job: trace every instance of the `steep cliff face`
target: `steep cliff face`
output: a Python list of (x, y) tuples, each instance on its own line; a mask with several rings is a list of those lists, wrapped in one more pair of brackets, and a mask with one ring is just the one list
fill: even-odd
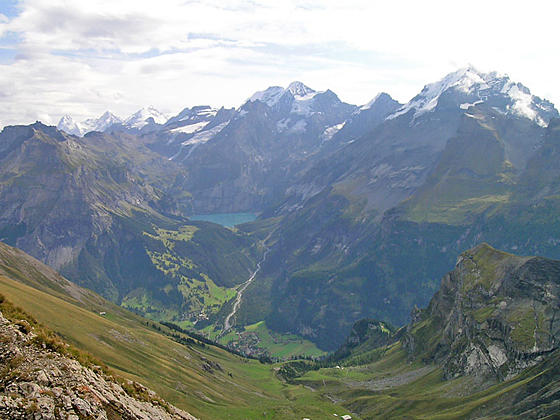
[(489, 376), (501, 380), (509, 378), (526, 368), (534, 365), (558, 348), (560, 337), (560, 262), (538, 257), (519, 257), (496, 250), (485, 243), (460, 255), (455, 268), (443, 278), (441, 287), (426, 310), (414, 315), (414, 322), (408, 326), (402, 341), (411, 355), (442, 364), (445, 378), (451, 378), (463, 375)]
[(171, 405), (163, 400), (154, 392), (136, 382), (126, 381), (120, 383), (113, 377), (103, 372), (99, 366), (87, 367), (51, 348), (66, 348), (63, 342), (54, 343), (32, 327), (27, 320), (10, 321), (0, 313), (0, 417), (7, 419), (51, 419), (60, 418), (76, 420), (84, 418), (107, 419), (159, 419), (196, 420), (193, 416)]
[(59, 269), (76, 258), (88, 240), (110, 230), (116, 216), (131, 217), (132, 209), (153, 214), (158, 211), (173, 212), (173, 204), (163, 191), (180, 175), (180, 170), (167, 163), (129, 137), (114, 137), (95, 132), (81, 139), (40, 123), (31, 125), (6, 127), (0, 134), (0, 202), (3, 210), (0, 216), (0, 240), (16, 245), (55, 268)]

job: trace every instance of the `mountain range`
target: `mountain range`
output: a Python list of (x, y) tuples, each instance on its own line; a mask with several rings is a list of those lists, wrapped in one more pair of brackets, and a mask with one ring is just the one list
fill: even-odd
[(98, 131), (103, 132), (115, 126), (122, 126), (128, 129), (134, 129), (139, 130), (147, 126), (160, 125), (167, 121), (167, 117), (154, 107), (150, 106), (139, 110), (124, 120), (118, 117), (109, 111), (107, 111), (98, 118), (90, 118), (76, 123), (71, 116), (67, 114), (60, 119), (57, 125), (58, 129), (67, 133), (81, 137), (90, 132)]
[[(399, 326), (407, 322), (411, 308), (427, 304), (441, 278), (460, 253), (484, 240), (504, 250), (559, 258), (555, 159), (559, 115), (553, 104), (530, 93), (529, 89), (501, 73), (482, 73), (469, 66), (428, 85), (405, 105), (382, 92), (368, 103), (361, 106), (344, 103), (330, 90), (319, 92), (299, 82), (254, 93), (236, 109), (195, 106), (167, 119), (150, 107), (122, 121), (107, 113), (96, 121), (79, 126), (64, 116), (58, 129), (41, 125), (6, 127), (0, 135), (0, 149), (5, 157), (0, 162), (0, 201), (6, 210), (0, 217), (0, 238), (62, 271), (69, 278), (129, 308), (156, 319), (177, 322), (183, 327), (197, 326), (213, 336), (219, 335), (225, 318), (239, 294), (238, 286), (248, 279), (267, 248), (267, 256), (254, 280), (245, 289), (234, 319), (239, 334), (249, 333), (243, 329), (264, 322), (267, 331), (306, 338), (323, 350), (333, 350), (342, 343), (356, 320), (370, 316)], [(257, 221), (230, 230), (208, 223), (188, 221), (188, 215), (238, 212), (259, 213)]]

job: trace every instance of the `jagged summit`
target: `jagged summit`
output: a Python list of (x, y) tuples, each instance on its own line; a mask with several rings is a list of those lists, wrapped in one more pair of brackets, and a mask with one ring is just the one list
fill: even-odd
[(122, 123), (122, 120), (114, 114), (109, 111), (105, 111), (99, 118), (90, 118), (76, 123), (69, 114), (66, 114), (62, 117), (57, 125), (58, 129), (77, 136), (82, 136), (91, 131), (103, 131), (113, 125)]
[(536, 96), (532, 95), (529, 89), (520, 83), (512, 81), (507, 74), (495, 72), (484, 73), (477, 70), (472, 65), (448, 74), (439, 81), (425, 85), (421, 92), (410, 101), (388, 117), (388, 119), (393, 119), (413, 111), (413, 120), (436, 109), (443, 95), (454, 95), (454, 101), (461, 110), (467, 110), (469, 107), (484, 103), (493, 107), (500, 112), (531, 120), (543, 127), (547, 125), (549, 120), (558, 114), (553, 104)]
[(290, 83), (287, 89), (294, 97), (305, 97), (309, 95), (313, 95), (317, 92), (311, 88), (310, 88), (301, 82), (297, 81), (293, 81), (295, 82)]
[(145, 126), (151, 123), (160, 124), (164, 124), (167, 120), (167, 116), (162, 113), (158, 110), (152, 106), (148, 106), (141, 109), (136, 112), (129, 117), (124, 121), (124, 125), (129, 128), (133, 128), (140, 129)]
[(96, 120), (93, 120), (93, 121), (95, 125), (95, 129), (90, 131), (102, 131), (107, 128), (114, 124), (118, 124), (118, 123), (122, 122), (122, 120), (114, 114), (109, 111), (106, 111), (106, 112), (102, 114), (103, 115)]
[(57, 126), (58, 129), (66, 132), (69, 134), (80, 136), (81, 135), (81, 131), (78, 125), (77, 124), (69, 114), (65, 114), (60, 120)]
[(384, 92), (380, 92), (371, 100), (367, 103), (363, 105), (359, 108), (359, 111), (363, 111), (366, 110), (371, 109), (373, 105), (378, 103), (385, 102), (394, 102), (394, 100), (388, 93)]
[(152, 106), (148, 106), (138, 110), (124, 121), (124, 125), (129, 128), (135, 128), (139, 129), (150, 123), (163, 124), (167, 121), (167, 117), (162, 113)]
[(278, 86), (271, 86), (263, 91), (259, 91), (255, 93), (249, 98), (247, 102), (261, 101), (271, 107), (276, 106), (284, 95), (289, 94), (297, 101), (306, 101), (314, 98), (316, 95), (325, 92), (318, 92), (298, 81), (294, 81), (285, 88)]
[(149, 124), (164, 124), (167, 120), (167, 116), (156, 109), (152, 106), (148, 106), (139, 110), (124, 120), (109, 111), (105, 111), (99, 118), (90, 118), (76, 123), (68, 113), (62, 117), (57, 125), (57, 128), (70, 134), (82, 136), (92, 131), (98, 131), (102, 132), (114, 125), (123, 125), (127, 128), (136, 129), (140, 129)]

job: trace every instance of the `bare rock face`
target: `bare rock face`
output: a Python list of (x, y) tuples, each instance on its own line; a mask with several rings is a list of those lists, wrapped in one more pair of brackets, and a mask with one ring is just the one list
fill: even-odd
[(409, 328), (403, 342), (410, 353), (443, 364), (444, 377), (451, 378), (466, 375), (493, 377), (498, 380), (504, 380), (542, 361), (560, 346), (560, 262), (537, 257), (520, 257), (498, 251), (485, 243), (460, 255), (455, 269), (443, 277), (441, 289), (434, 297), (429, 306)]
[(75, 420), (87, 418), (100, 420), (117, 419), (158, 419), (197, 420), (193, 416), (175, 407), (161, 399), (156, 393), (138, 383), (129, 381), (121, 385), (112, 377), (107, 375), (98, 367), (88, 368), (83, 366), (77, 361), (45, 348), (34, 340), (35, 334), (18, 327), (8, 320), (0, 312), (0, 419), (62, 419)]

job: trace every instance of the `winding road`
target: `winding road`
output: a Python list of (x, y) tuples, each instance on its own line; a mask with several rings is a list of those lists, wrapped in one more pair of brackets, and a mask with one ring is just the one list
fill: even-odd
[(225, 319), (224, 324), (224, 328), (218, 337), (221, 337), (227, 333), (233, 326), (232, 319), (235, 315), (239, 308), (242, 300), (243, 293), (247, 288), (253, 281), (260, 270), (262, 264), (266, 259), (268, 253), (271, 249), (267, 248), (264, 253), (262, 258), (257, 265), (255, 270), (247, 281), (242, 284), (238, 291), (231, 313), (229, 313)]

